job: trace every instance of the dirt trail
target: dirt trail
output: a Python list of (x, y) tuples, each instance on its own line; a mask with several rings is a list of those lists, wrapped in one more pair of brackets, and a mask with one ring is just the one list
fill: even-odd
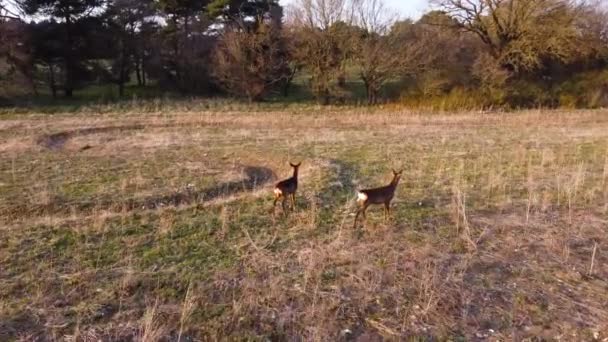
[(37, 139), (37, 144), (50, 150), (57, 151), (62, 150), (67, 141), (75, 137), (95, 134), (112, 132), (116, 131), (139, 130), (144, 129), (145, 125), (128, 125), (126, 126), (114, 126), (96, 127), (79, 129), (71, 131), (64, 131), (52, 134), (44, 135)]
[(95, 127), (83, 128), (72, 130), (67, 130), (41, 136), (35, 141), (38, 145), (53, 151), (58, 151), (62, 150), (67, 142), (71, 139), (77, 137), (96, 134), (138, 130), (163, 128), (186, 127), (199, 127), (212, 125), (212, 123), (197, 121), (185, 121), (183, 122), (157, 123), (118, 125), (112, 125)]

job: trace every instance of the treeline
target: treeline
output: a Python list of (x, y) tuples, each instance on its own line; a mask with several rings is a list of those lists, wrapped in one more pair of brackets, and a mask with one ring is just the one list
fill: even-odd
[(123, 97), (127, 83), (195, 96), (217, 96), (225, 94), (253, 101), (290, 95), (296, 77), (321, 104), (361, 101), (353, 93), (351, 83), (359, 81), (365, 93), (364, 101), (370, 104), (387, 101), (398, 101), (414, 105), (440, 105), (444, 107), (533, 106), (600, 107), (608, 105), (608, 15), (600, 2), (589, 3), (573, 0), (435, 0), (431, 10), (416, 21), (400, 19), (379, 0), (297, 0), (285, 9), (275, 0), (23, 0), (8, 2), (0, 0), (0, 96), (6, 102), (23, 92), (33, 97), (40, 93), (68, 97), (91, 84), (114, 84)]

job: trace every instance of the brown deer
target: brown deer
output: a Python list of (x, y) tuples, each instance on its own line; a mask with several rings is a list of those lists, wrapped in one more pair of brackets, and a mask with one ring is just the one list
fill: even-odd
[(366, 211), (369, 206), (373, 204), (384, 204), (385, 221), (387, 220), (390, 214), (390, 204), (394, 196), (395, 191), (400, 179), (403, 170), (399, 171), (392, 170), (393, 174), (393, 180), (386, 186), (358, 191), (357, 196), (357, 203), (359, 207), (354, 220), (354, 228), (356, 228), (357, 219), (361, 213), (366, 220)]
[(274, 193), (275, 199), (273, 205), (273, 213), (276, 207), (276, 203), (282, 198), (282, 204), (283, 212), (286, 212), (286, 205), (287, 197), (290, 196), (292, 206), (292, 210), (295, 210), (295, 194), (297, 190), (298, 184), (298, 169), (302, 163), (294, 164), (290, 162), (289, 164), (293, 169), (293, 175), (289, 178), (281, 181), (277, 183), (274, 189)]

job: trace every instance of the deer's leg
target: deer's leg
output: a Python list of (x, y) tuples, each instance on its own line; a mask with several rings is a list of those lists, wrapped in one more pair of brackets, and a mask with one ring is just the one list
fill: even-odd
[(272, 213), (274, 214), (276, 210), (276, 205), (278, 201), (280, 198), (280, 196), (276, 196), (275, 194), (275, 198), (273, 204)]
[(357, 220), (362, 210), (362, 207), (361, 207), (357, 210), (354, 221), (353, 229), (356, 228)]
[(362, 215), (363, 218), (366, 222), (366, 211), (369, 205), (370, 204), (362, 204), (358, 210), (355, 217), (354, 224), (354, 228), (356, 228), (357, 218), (358, 220), (359, 215)]
[(384, 203), (385, 219), (386, 221), (389, 220), (390, 216), (390, 202), (386, 202)]
[(283, 196), (282, 205), (283, 213), (286, 214), (287, 214), (287, 208), (286, 210), (287, 201), (287, 197), (285, 196)]
[(295, 193), (293, 193), (291, 194), (292, 210), (295, 211), (296, 204)]

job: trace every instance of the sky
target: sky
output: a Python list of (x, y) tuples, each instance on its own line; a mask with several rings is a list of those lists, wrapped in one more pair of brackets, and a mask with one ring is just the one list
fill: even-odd
[(406, 17), (417, 18), (421, 16), (427, 9), (428, 5), (428, 0), (385, 0), (387, 7), (394, 9), (400, 12), (400, 14)]
[[(428, 0), (384, 0), (387, 7), (395, 10), (399, 13), (400, 17), (408, 17), (416, 19), (422, 15), (428, 8)], [(281, 5), (285, 5), (295, 0), (280, 0)], [(8, 4), (10, 9), (12, 9), (10, 5), (12, 1), (9, 1)]]
[[(384, 0), (387, 7), (395, 10), (399, 13), (401, 17), (408, 17), (416, 19), (422, 15), (428, 8), (428, 0)], [(280, 0), (281, 5), (286, 5), (294, 0)]]

